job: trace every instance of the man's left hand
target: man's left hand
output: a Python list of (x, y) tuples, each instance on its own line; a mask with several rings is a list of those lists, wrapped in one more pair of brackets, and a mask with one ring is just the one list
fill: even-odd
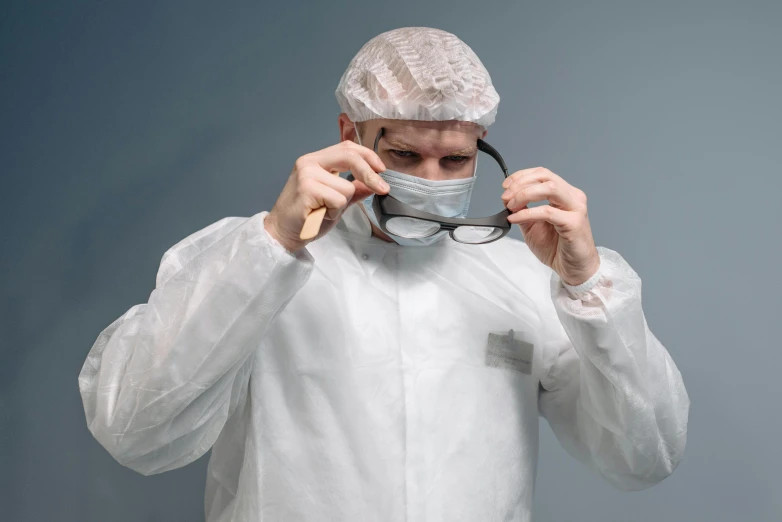
[[(508, 221), (519, 225), (527, 245), (539, 260), (554, 270), (566, 284), (576, 286), (586, 281), (598, 271), (600, 259), (592, 234), (587, 212), (587, 198), (584, 192), (568, 183), (558, 175), (543, 167), (536, 167), (515, 172), (502, 183), (506, 190), (501, 197), (505, 205), (513, 214), (508, 217)], [(548, 200), (549, 204), (528, 208), (530, 202)]]

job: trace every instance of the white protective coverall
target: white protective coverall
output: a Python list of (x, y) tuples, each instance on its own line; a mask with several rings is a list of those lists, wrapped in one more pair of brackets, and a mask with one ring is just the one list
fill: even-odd
[(134, 306), (100, 333), (78, 377), (89, 429), (117, 461), (145, 475), (186, 466), (211, 448), (205, 499), (207, 521), (330, 521), (381, 522), (530, 521), (538, 450), (539, 414), (545, 417), (566, 450), (620, 489), (643, 489), (668, 476), (679, 463), (685, 446), (689, 401), (679, 372), (665, 348), (649, 329), (641, 307), (641, 279), (617, 252), (598, 246), (602, 264), (596, 276), (580, 287), (564, 287), (558, 275), (539, 261), (523, 242), (508, 237), (485, 245), (462, 245), (448, 238), (426, 248), (400, 246), (372, 237), (367, 217), (356, 204), (348, 209), (335, 230), (293, 255), (263, 230), (266, 213), (222, 219), (182, 240), (164, 254), (149, 303)]

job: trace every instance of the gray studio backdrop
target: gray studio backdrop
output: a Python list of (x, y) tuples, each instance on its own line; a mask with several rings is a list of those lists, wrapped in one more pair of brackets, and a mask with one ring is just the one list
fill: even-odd
[[(340, 0), (309, 5), (288, 1), (238, 4), (197, 2), (4, 2), (0, 10), (1, 71), (2, 285), (0, 384), (0, 519), (7, 521), (201, 521), (206, 457), (185, 468), (146, 478), (117, 464), (87, 432), (76, 376), (98, 332), (133, 305), (148, 300), (163, 251), (185, 236), (226, 216), (248, 216), (272, 206), (297, 156), (336, 143), (338, 107), (332, 93), (351, 56), (372, 36), (394, 27), (425, 24), (454, 32), (474, 48), (489, 70), (503, 101), (487, 139), (501, 151), (512, 170), (544, 164), (587, 193), (596, 242), (621, 253), (643, 278), (646, 319), (681, 368), (692, 402), (688, 445), (684, 461), (669, 480), (637, 494), (618, 492), (566, 455), (543, 422), (535, 511), (537, 521), (782, 521), (779, 400), (780, 342), (780, 153), (782, 149), (782, 10), (780, 2), (535, 2), (401, 1), (351, 3)], [(499, 202), (499, 178), (484, 177), (476, 204), (494, 210)]]

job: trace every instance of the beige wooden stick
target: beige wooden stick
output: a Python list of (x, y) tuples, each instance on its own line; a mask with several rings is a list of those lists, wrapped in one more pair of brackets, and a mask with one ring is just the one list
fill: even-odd
[[(307, 217), (300, 233), (300, 240), (309, 240), (315, 238), (319, 232), (322, 222), (326, 212), (327, 208), (325, 206), (312, 210)], [(339, 171), (332, 171), (332, 175), (339, 175)]]

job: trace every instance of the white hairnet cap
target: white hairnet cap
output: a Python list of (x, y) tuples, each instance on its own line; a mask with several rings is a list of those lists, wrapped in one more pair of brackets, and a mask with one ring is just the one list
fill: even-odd
[(500, 98), (493, 86), (488, 72), (472, 49), (456, 36), (443, 30), (424, 27), (405, 27), (385, 32), (368, 41), (350, 62), (340, 81), (335, 93), (341, 108), (354, 123), (374, 119), (396, 119), (432, 121), (455, 120), (474, 122), (486, 128), (494, 122)]

